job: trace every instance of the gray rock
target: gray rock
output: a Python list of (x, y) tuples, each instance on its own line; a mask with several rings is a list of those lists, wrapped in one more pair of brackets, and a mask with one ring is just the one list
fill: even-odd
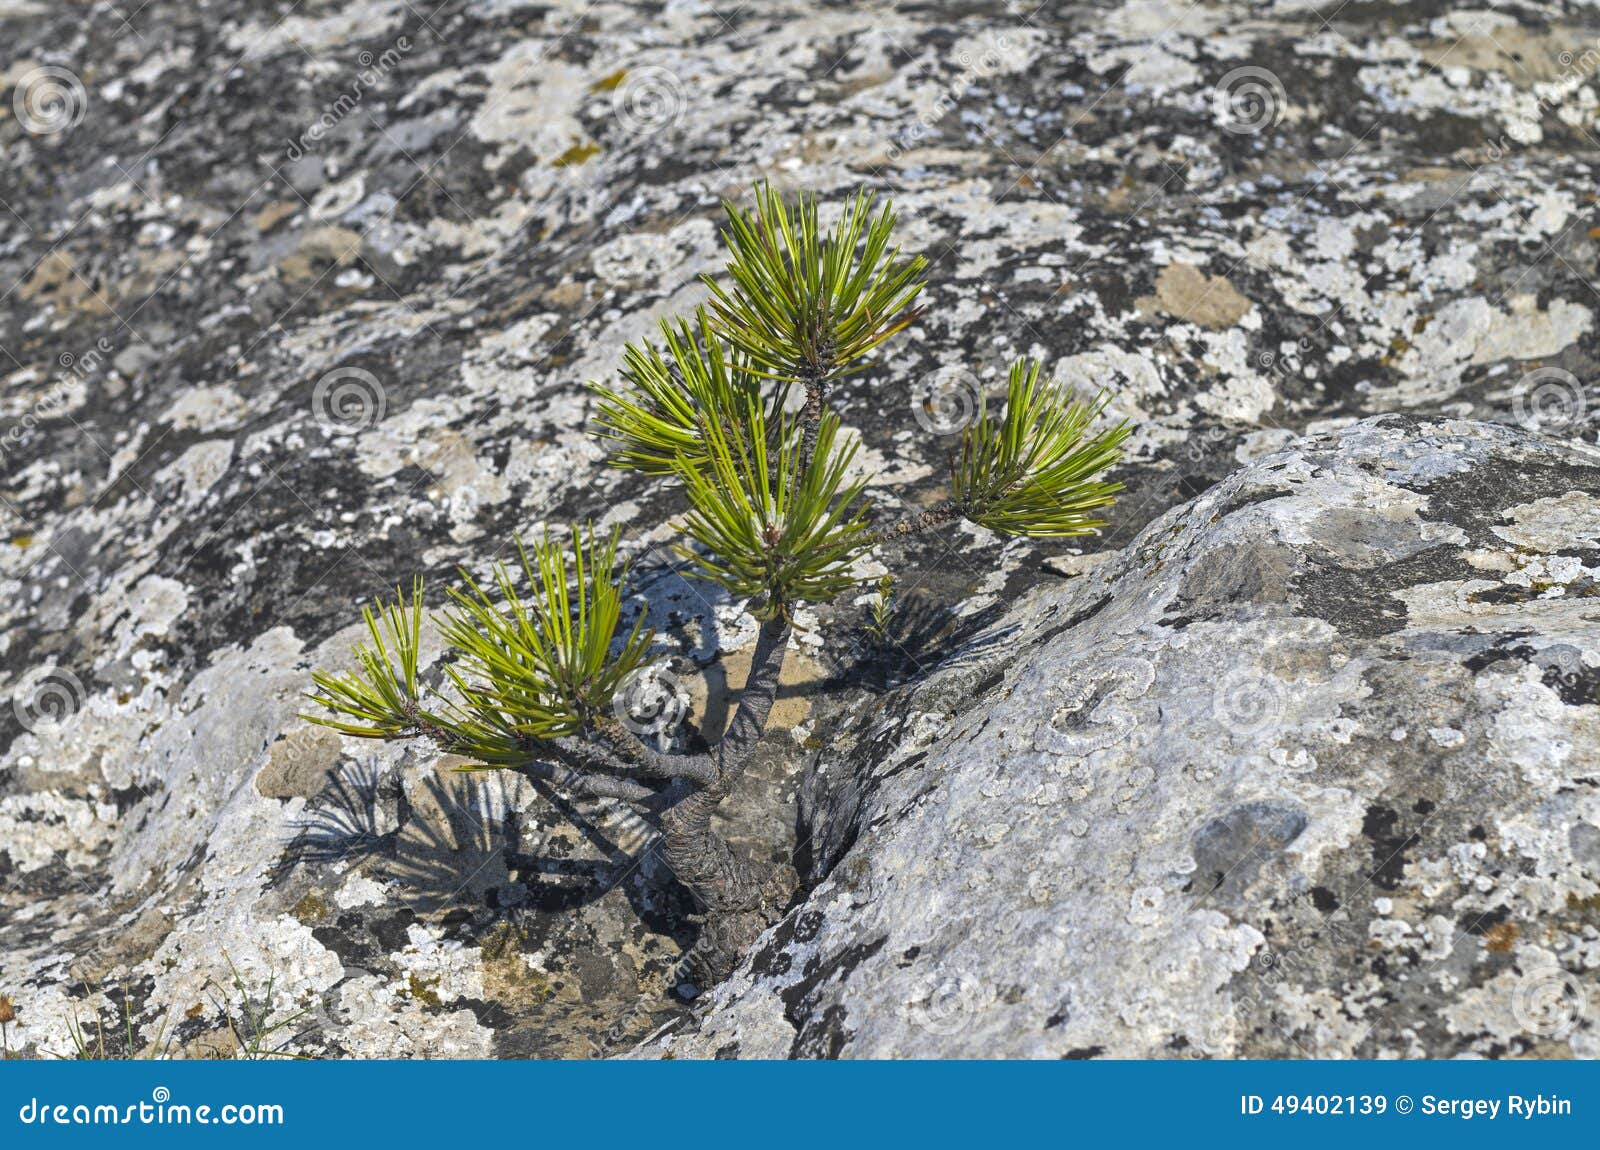
[(1118, 557), (1065, 587), (1037, 592), (934, 673), (866, 707), (809, 778), (804, 806), (821, 881), (713, 995), (697, 1028), (655, 1039), (637, 1053), (685, 1056), (1404, 1057), (1600, 1054), (1600, 453), (1477, 422), (1382, 417), (1289, 444), (1154, 522)]
[[(453, 777), (445, 760), (316, 735), (296, 716), (309, 669), (345, 659), (360, 601), (420, 570), (435, 603), (460, 564), (479, 575), (515, 532), (588, 519), (621, 525), (663, 647), (715, 715), (755, 630), (737, 605), (688, 585), (659, 559), (680, 503), (636, 476), (610, 471), (584, 432), (587, 380), (614, 371), (623, 343), (704, 296), (696, 277), (719, 266), (718, 201), (765, 177), (835, 205), (862, 183), (895, 195), (907, 247), (933, 257), (927, 317), (881, 364), (835, 392), (887, 517), (942, 496), (952, 439), (915, 421), (930, 384), (953, 382), (958, 400), (999, 391), (1010, 358), (1035, 353), (1137, 424), (1114, 524), (1102, 538), (1005, 545), (970, 530), (923, 540), (898, 559), (907, 606), (892, 650), (860, 659), (861, 602), (807, 612), (807, 650), (824, 665), (783, 702), (795, 711), (763, 780), (728, 811), (731, 835), (750, 852), (782, 857), (793, 839), (797, 784), (841, 704), (933, 665), (952, 640), (1040, 586), (1103, 578), (1096, 565), (1162, 514), (1300, 433), (1391, 410), (1502, 421), (1593, 442), (1598, 426), (1591, 106), (1580, 59), (1600, 16), (1574, 2), (1461, 13), (1442, 2), (1349, 6), (1331, 16), (1243, 0), (857, 6), (785, 0), (745, 5), (493, 2), (272, 6), (217, 0), (204, 5), (0, 4), (0, 639), (0, 991), (18, 1001), (12, 1041), (59, 1052), (74, 1009), (119, 1018), (124, 993), (145, 1041), (172, 1017), (181, 1051), (220, 1029), (208, 988), (236, 962), (247, 981), (311, 1011), (292, 1048), (315, 1055), (531, 1055), (611, 1052), (679, 1015), (666, 980), (695, 926), (634, 825), (604, 809), (566, 812), (527, 784)], [(1146, 667), (1124, 660), (1062, 701), (1062, 746), (1087, 746), (1130, 730)], [(1357, 519), (1339, 551), (1355, 569), (1306, 592), (1330, 616), (1377, 577), (1360, 560), (1415, 545), (1405, 564), (1433, 562), (1401, 524)], [(1510, 545), (1540, 548), (1585, 530), (1585, 503), (1552, 505)], [(1217, 554), (1212, 570), (1241, 597), (1277, 594), (1284, 573)], [(844, 831), (800, 840), (816, 875), (842, 852)], [(1221, 853), (1244, 820), (1228, 807), (1206, 841)], [(1576, 822), (1567, 846), (1592, 860), (1598, 840)], [(1275, 806), (1263, 816), (1281, 837), (1294, 816)], [(1261, 116), (1226, 98), (1257, 92)], [(1394, 613), (1340, 625), (1390, 626)]]

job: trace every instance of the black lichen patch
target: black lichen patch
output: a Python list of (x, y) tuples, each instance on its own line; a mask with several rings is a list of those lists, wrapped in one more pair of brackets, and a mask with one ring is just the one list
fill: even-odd
[(1455, 525), (1467, 533), (1470, 545), (1499, 549), (1505, 543), (1492, 528), (1505, 525), (1504, 509), (1546, 498), (1557, 498), (1575, 491), (1600, 491), (1600, 468), (1572, 460), (1557, 463), (1534, 458), (1522, 459), (1490, 457), (1467, 469), (1435, 479), (1423, 489), (1430, 498), (1423, 516), (1430, 521)]
[(1416, 846), (1419, 840), (1417, 834), (1403, 826), (1400, 814), (1390, 807), (1375, 804), (1368, 807), (1363, 821), (1362, 834), (1369, 840), (1374, 865), (1371, 874), (1372, 883), (1380, 889), (1393, 891), (1399, 887), (1407, 862), (1407, 852)]
[(1461, 550), (1443, 544), (1412, 556), (1369, 569), (1353, 569), (1308, 559), (1311, 571), (1294, 579), (1293, 587), (1304, 614), (1326, 621), (1351, 639), (1369, 639), (1403, 630), (1409, 617), (1404, 602), (1391, 593), (1426, 583), (1473, 578), (1477, 573), (1463, 560)]
[(844, 1025), (845, 1009), (837, 1003), (829, 1003), (818, 1012), (817, 993), (829, 983), (846, 979), (853, 970), (878, 953), (888, 941), (886, 935), (869, 943), (852, 945), (827, 959), (815, 958), (809, 960), (800, 979), (778, 992), (785, 1005), (785, 1016), (797, 1032), (790, 1049), (790, 1057), (837, 1057), (850, 1036)]

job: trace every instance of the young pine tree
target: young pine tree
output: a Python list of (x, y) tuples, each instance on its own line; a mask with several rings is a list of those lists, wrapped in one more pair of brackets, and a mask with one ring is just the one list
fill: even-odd
[(949, 498), (918, 515), (885, 525), (873, 518), (864, 480), (850, 477), (855, 447), (828, 402), (841, 377), (868, 369), (885, 342), (917, 320), (925, 259), (903, 257), (893, 242), (896, 214), (862, 191), (825, 232), (811, 197), (791, 204), (763, 184), (751, 212), (726, 204), (729, 258), (723, 277), (704, 277), (711, 299), (692, 316), (661, 321), (660, 345), (628, 345), (617, 383), (596, 383), (597, 434), (612, 450), (611, 462), (680, 488), (687, 507), (679, 553), (693, 572), (744, 601), (761, 624), (749, 675), (725, 734), (706, 753), (665, 753), (635, 735), (614, 708), (624, 685), (647, 665), (653, 637), (640, 623), (623, 626), (626, 567), (617, 561), (617, 533), (598, 539), (591, 528), (521, 543), (514, 568), (498, 565), (487, 588), (464, 573), (436, 622), (451, 651), (438, 684), (419, 678), (422, 584), (364, 612), (371, 644), (357, 648), (354, 674), (315, 673), (313, 699), (332, 714), (315, 720), (353, 737), (423, 739), (487, 767), (521, 771), (569, 792), (630, 803), (660, 828), (664, 862), (693, 896), (703, 920), (688, 966), (701, 986), (722, 978), (778, 910), (780, 899), (713, 829), (713, 813), (739, 784), (767, 725), (798, 607), (864, 588), (858, 561), (874, 550), (962, 518), (1002, 534), (1055, 537), (1085, 534), (1104, 524), (1093, 517), (1122, 487), (1097, 478), (1118, 460), (1128, 426), (1095, 427), (1105, 399), (1079, 403), (1027, 359), (1013, 364), (1003, 413), (980, 406), (952, 463)]

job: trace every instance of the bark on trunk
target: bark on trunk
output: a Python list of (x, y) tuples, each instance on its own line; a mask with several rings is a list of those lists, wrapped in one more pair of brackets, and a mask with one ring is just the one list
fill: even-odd
[(693, 894), (701, 920), (700, 934), (685, 959), (692, 981), (699, 987), (711, 986), (731, 973), (740, 956), (766, 925), (762, 878), (738, 858), (710, 821), (721, 797), (700, 790), (663, 815), (663, 858), (670, 871)]
[(791, 626), (780, 617), (762, 625), (750, 673), (733, 719), (713, 755), (717, 766), (716, 781), (688, 796), (662, 815), (663, 862), (694, 897), (701, 917), (701, 933), (685, 960), (696, 986), (710, 986), (729, 975), (743, 953), (770, 921), (785, 883), (772, 883), (768, 874), (755, 872), (747, 862), (740, 860), (712, 824), (714, 812), (744, 772), (765, 729), (774, 700)]

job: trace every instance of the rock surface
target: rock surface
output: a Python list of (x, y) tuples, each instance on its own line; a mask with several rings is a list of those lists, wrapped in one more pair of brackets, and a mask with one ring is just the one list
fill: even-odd
[(1513, 430), (1463, 421), (1382, 417), (1290, 444), (1153, 522), (1124, 553), (1065, 588), (1037, 593), (939, 670), (874, 707), (816, 770), (804, 805), (823, 882), (759, 942), (746, 966), (714, 992), (698, 1031), (653, 1041), (641, 1053), (729, 1057), (1403, 1057), (1600, 1056), (1600, 451), (1561, 447)]
[(29, 1051), (62, 1051), (73, 1011), (118, 1018), (126, 995), (144, 1042), (173, 1020), (177, 1051), (216, 1043), (229, 968), (307, 1014), (292, 1047), (309, 1054), (546, 1055), (618, 1050), (681, 1013), (665, 982), (694, 929), (638, 828), (607, 809), (566, 813), (525, 783), (464, 780), (427, 755), (330, 739), (295, 717), (310, 668), (346, 659), (358, 602), (420, 570), (437, 593), (460, 563), (480, 575), (515, 532), (589, 518), (621, 525), (661, 642), (713, 722), (755, 634), (750, 618), (662, 562), (676, 499), (604, 464), (588, 437), (585, 381), (613, 371), (624, 343), (703, 297), (696, 276), (718, 266), (717, 203), (764, 177), (835, 203), (862, 182), (895, 194), (908, 246), (932, 257), (927, 320), (836, 396), (889, 517), (941, 497), (954, 424), (1017, 354), (1041, 354), (1138, 424), (1113, 528), (1070, 545), (996, 540), (971, 530), (926, 540), (900, 559), (904, 608), (891, 651), (861, 658), (861, 603), (814, 611), (767, 779), (728, 814), (747, 851), (783, 856), (794, 839), (796, 788), (840, 704), (937, 664), (950, 643), (1032, 589), (1087, 570), (1162, 514), (1299, 433), (1390, 410), (1509, 422), (1591, 442), (1596, 437), (1593, 170), (1583, 151), (1600, 128), (1589, 74), (1600, 15), (1579, 3), (1502, 4), (1476, 13), (1439, 0), (1315, 11), (1299, 2), (840, 5), (378, 0), (76, 6), (0, 1), (0, 646), (0, 977)]

